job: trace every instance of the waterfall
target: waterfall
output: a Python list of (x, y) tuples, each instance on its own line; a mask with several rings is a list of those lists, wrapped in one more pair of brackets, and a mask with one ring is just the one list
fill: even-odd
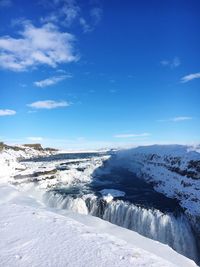
[(135, 206), (135, 205), (126, 203), (122, 201), (115, 201), (107, 205), (102, 218), (112, 223), (135, 231), (147, 237), (161, 242), (168, 245), (178, 252), (192, 259), (197, 259), (196, 242), (192, 230), (188, 221), (184, 215), (180, 215), (176, 217), (170, 213), (166, 214), (163, 213), (158, 210), (147, 209)]
[(137, 206), (121, 200), (107, 202), (101, 198), (98, 198), (93, 195), (85, 195), (75, 198), (69, 195), (63, 195), (52, 191), (45, 193), (44, 199), (47, 205), (54, 208), (65, 209), (85, 215), (90, 214), (101, 218), (112, 223), (137, 232), (142, 235), (160, 242), (167, 244), (179, 253), (194, 260), (197, 260), (197, 254), (196, 241), (190, 225), (186, 217), (182, 215), (175, 216), (170, 213), (165, 214), (158, 210), (154, 209), (148, 209)]
[(73, 198), (69, 196), (67, 197), (62, 196), (64, 195), (53, 193), (55, 192), (48, 192), (44, 195), (43, 199), (46, 204), (50, 207), (54, 208), (71, 210), (71, 211), (87, 215), (88, 213), (88, 209), (86, 205), (86, 202), (81, 198)]

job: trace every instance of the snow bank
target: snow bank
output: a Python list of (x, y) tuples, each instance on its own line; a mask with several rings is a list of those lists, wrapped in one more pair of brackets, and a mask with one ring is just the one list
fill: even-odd
[(57, 266), (61, 267), (68, 266), (76, 266), (80, 267), (84, 266), (124, 266), (155, 266), (170, 267), (174, 266), (189, 267), (196, 266), (194, 262), (178, 254), (168, 247), (159, 243), (143, 237), (131, 231), (112, 225), (97, 218), (93, 217), (74, 214), (68, 212), (67, 217), (47, 210), (34, 200), (21, 195), (15, 188), (6, 186), (0, 186), (0, 197), (1, 201), (0, 206), (1, 211), (0, 216), (1, 233), (0, 246), (1, 253), (0, 256), (0, 266), (11, 267), (19, 266), (24, 267), (30, 266), (35, 267)]

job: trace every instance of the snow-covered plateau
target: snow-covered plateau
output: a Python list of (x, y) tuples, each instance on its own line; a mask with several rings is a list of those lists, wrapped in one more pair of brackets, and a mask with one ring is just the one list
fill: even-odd
[[(10, 267), (19, 266), (79, 266), (171, 266), (186, 267), (195, 266), (199, 262), (198, 235), (198, 221), (200, 213), (200, 181), (199, 172), (200, 156), (199, 152), (185, 146), (161, 146), (143, 147), (111, 153), (91, 152), (67, 153), (31, 146), (2, 146), (0, 154), (0, 204), (1, 208), (0, 219), (0, 266)], [(136, 181), (136, 187), (132, 187), (129, 180), (135, 178), (130, 173), (137, 174)], [(165, 207), (160, 209), (155, 203), (159, 200)], [(126, 182), (120, 180), (124, 175), (129, 178)], [(179, 211), (178, 204), (185, 209)], [(146, 197), (151, 203), (146, 204)], [(174, 204), (178, 210), (176, 215)], [(143, 196), (138, 196), (142, 192)]]

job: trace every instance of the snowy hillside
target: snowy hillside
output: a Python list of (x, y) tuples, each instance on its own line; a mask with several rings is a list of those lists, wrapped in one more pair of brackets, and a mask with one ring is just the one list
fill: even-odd
[(196, 222), (196, 227), (200, 230), (198, 222), (200, 219), (200, 154), (198, 149), (192, 147), (179, 145), (156, 145), (152, 146), (137, 147), (137, 148), (120, 151), (107, 163), (108, 167), (115, 166), (122, 166), (132, 171), (153, 185), (156, 190), (171, 198), (179, 199), (181, 206), (185, 209), (187, 214), (192, 217), (193, 221)]
[[(3, 148), (0, 154), (0, 203), (1, 209), (0, 220), (1, 230), (0, 251), (0, 266), (10, 267), (19, 266), (79, 266), (179, 266), (184, 267), (197, 266), (194, 262), (174, 251), (168, 246), (142, 236), (135, 232), (117, 226), (93, 216), (86, 205), (87, 200), (93, 201), (95, 208), (99, 209), (96, 197), (87, 193), (80, 198), (65, 198), (61, 195), (56, 195), (53, 190), (65, 186), (84, 185), (92, 181), (94, 173), (109, 173), (109, 168), (121, 164), (133, 171), (138, 170), (147, 179), (146, 167), (161, 167), (165, 170), (167, 166), (178, 166), (183, 170), (191, 160), (198, 161), (199, 154), (195, 152), (179, 153), (181, 163), (172, 164), (174, 159), (169, 158), (169, 154), (158, 154), (152, 158), (152, 147), (149, 152), (142, 148), (118, 152), (114, 156), (90, 154), (85, 157), (76, 159), (71, 156), (67, 159), (55, 151), (20, 146), (15, 148), (9, 147)], [(120, 206), (126, 205), (127, 211), (131, 212), (144, 220), (149, 219), (148, 223), (140, 221), (144, 229), (153, 219), (157, 225), (156, 217), (163, 223), (162, 228), (158, 224), (154, 230), (159, 231), (174, 219), (157, 211), (142, 209), (133, 205), (128, 206), (124, 201), (114, 201), (114, 197), (124, 197), (123, 191), (105, 189), (100, 191), (104, 204), (108, 203), (104, 219), (115, 223)], [(46, 196), (49, 201), (53, 201), (53, 205), (48, 205), (44, 200)], [(199, 172), (195, 165), (189, 169), (194, 172)], [(183, 228), (175, 222), (173, 222), (178, 231)], [(33, 161), (23, 161), (31, 157)], [(106, 218), (114, 215), (112, 220)], [(158, 189), (157, 179), (155, 185)], [(166, 182), (166, 188), (170, 187)]]
[(49, 156), (57, 153), (56, 151), (48, 149), (41, 149), (43, 148), (35, 149), (31, 144), (30, 146), (26, 145), (26, 146), (21, 145), (15, 146), (8, 146), (0, 142), (0, 171), (1, 169), (0, 176), (0, 182), (2, 182), (4, 178), (6, 180), (4, 181), (9, 181), (12, 175), (16, 174), (17, 171), (22, 171), (26, 168), (21, 164), (19, 162), (20, 159), (24, 159), (38, 157)]

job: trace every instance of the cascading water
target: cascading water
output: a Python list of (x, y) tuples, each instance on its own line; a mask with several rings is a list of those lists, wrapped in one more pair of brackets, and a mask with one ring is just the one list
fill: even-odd
[(81, 214), (88, 214), (88, 209), (84, 200), (80, 198), (75, 198), (75, 199), (71, 197), (64, 197), (61, 195), (51, 192), (44, 194), (44, 200), (47, 205), (53, 208), (64, 209), (70, 210)]
[(193, 236), (192, 230), (186, 218), (182, 214), (176, 217), (171, 214), (165, 214), (157, 210), (146, 209), (144, 208), (138, 207), (132, 204), (125, 203), (122, 201), (114, 201), (106, 206), (103, 216), (103, 220), (104, 219), (110, 222), (118, 225), (135, 231), (143, 235), (152, 239), (157, 240), (163, 243), (167, 244), (178, 252), (190, 258), (197, 259), (196, 244), (195, 240)]
[(107, 202), (102, 198), (98, 198), (93, 195), (85, 195), (75, 198), (69, 195), (64, 195), (51, 191), (50, 191), (45, 194), (44, 199), (48, 206), (61, 209), (66, 209), (83, 214), (90, 214), (101, 218), (112, 223), (135, 231), (145, 236), (169, 245), (171, 247), (178, 252), (194, 260), (197, 260), (197, 256), (196, 241), (189, 223), (184, 215), (179, 215), (175, 216), (170, 213), (165, 214), (158, 210), (154, 209), (146, 209), (120, 200)]

